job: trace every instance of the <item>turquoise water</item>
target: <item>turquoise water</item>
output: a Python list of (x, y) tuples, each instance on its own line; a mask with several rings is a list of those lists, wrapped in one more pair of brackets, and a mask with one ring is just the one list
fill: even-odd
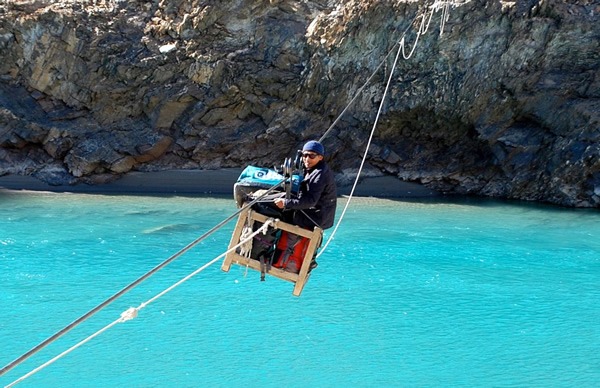
[[(219, 262), (143, 309), (136, 319), (115, 326), (18, 385), (31, 387), (280, 386), (378, 386), (593, 387), (600, 382), (600, 213), (596, 210), (575, 210), (489, 201), (444, 200), (400, 201), (355, 198), (332, 244), (325, 252), (300, 298), (292, 296), (293, 285), (272, 277), (260, 283), (259, 274), (235, 265), (228, 274), (221, 271)], [(98, 304), (198, 237), (236, 210), (231, 198), (138, 197), (67, 194), (0, 194), (0, 367), (7, 364)], [(121, 312), (148, 299), (221, 253), (228, 246), (233, 221), (145, 282), (0, 378), (3, 387), (118, 318)]]

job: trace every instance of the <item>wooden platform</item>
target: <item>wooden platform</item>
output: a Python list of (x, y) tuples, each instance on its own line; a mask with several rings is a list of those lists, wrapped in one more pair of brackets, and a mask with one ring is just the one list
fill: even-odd
[[(290, 272), (271, 266), (268, 267), (265, 273), (272, 276), (294, 283), (293, 295), (300, 296), (310, 274), (309, 271), (311, 262), (314, 254), (320, 245), (323, 233), (321, 228), (315, 227), (312, 231), (275, 219), (270, 218), (253, 210), (248, 209), (240, 214), (229, 245), (230, 249), (239, 243), (242, 233), (244, 227), (249, 220), (265, 223), (269, 219), (273, 220), (273, 227), (294, 234), (310, 239), (305, 253), (302, 265), (298, 274)], [(221, 269), (227, 273), (230, 269), (232, 264), (235, 264), (250, 268), (257, 271), (261, 271), (261, 265), (259, 261), (239, 254), (235, 250), (227, 254), (222, 265)]]

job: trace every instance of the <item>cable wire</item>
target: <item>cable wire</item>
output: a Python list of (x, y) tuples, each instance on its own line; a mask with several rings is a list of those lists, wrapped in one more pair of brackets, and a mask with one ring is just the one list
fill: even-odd
[(247, 204), (202, 235), (146, 273), (98, 305), (34, 347), (10, 363), (3, 367), (0, 371), (0, 376), (13, 368), (81, 323), (108, 305), (121, 296), (135, 287), (161, 269), (169, 264), (222, 227), (236, 216), (257, 202), (271, 192), (284, 183), (286, 179), (284, 179), (279, 182), (267, 190), (255, 199)]

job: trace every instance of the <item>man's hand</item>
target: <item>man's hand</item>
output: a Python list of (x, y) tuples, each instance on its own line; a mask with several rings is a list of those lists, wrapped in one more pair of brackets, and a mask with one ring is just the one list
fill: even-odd
[(285, 203), (284, 199), (278, 198), (274, 200), (274, 204), (280, 209), (283, 209), (285, 205)]

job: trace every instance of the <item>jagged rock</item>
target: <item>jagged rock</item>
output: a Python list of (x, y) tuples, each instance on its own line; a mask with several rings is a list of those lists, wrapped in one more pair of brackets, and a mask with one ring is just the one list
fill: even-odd
[[(462, 1), (451, 5), (444, 23), (441, 10), (433, 14), (427, 33), (416, 37), (422, 19), (417, 16), (431, 8), (425, 3), (409, 1), (388, 2), (365, 0), (293, 1), (289, 0), (218, 2), (208, 0), (132, 1), (19, 0), (0, 5), (0, 173), (34, 174), (52, 184), (99, 183), (109, 181), (129, 171), (186, 168), (242, 167), (247, 164), (278, 165), (308, 138), (319, 138), (336, 122), (324, 141), (341, 184), (356, 170), (377, 113), (398, 45), (404, 35), (407, 55), (415, 47), (410, 60), (400, 59), (393, 75), (368, 156), (369, 174), (389, 174), (445, 192), (543, 201), (567, 206), (600, 207), (600, 6), (593, 0)], [(386, 56), (385, 67), (375, 72)]]
[(53, 163), (55, 164), (45, 166), (31, 175), (36, 178), (51, 185), (57, 186), (66, 185), (73, 185), (78, 182), (77, 178), (72, 175), (61, 165), (57, 163)]

